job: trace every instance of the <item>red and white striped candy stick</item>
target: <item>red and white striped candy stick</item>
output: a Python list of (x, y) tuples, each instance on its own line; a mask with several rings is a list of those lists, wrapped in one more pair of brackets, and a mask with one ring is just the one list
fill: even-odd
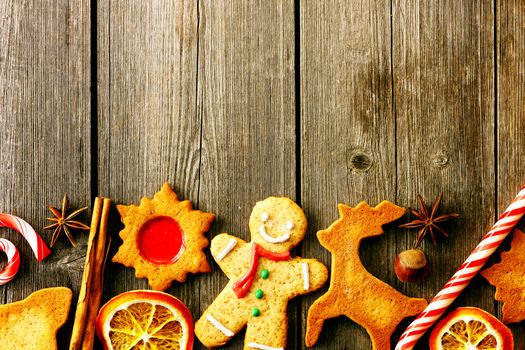
[(525, 185), (510, 205), (500, 217), (496, 223), (489, 232), (485, 235), (481, 241), (471, 254), (450, 279), (443, 287), (426, 308), (407, 328), (401, 336), (396, 346), (395, 350), (403, 350), (412, 349), (425, 332), (441, 317), (448, 307), (459, 295), (479, 271), (494, 252), (523, 216), (525, 213)]
[(20, 256), (18, 251), (14, 244), (8, 240), (0, 237), (0, 251), (3, 251), (7, 256), (7, 260), (8, 260), (7, 264), (1, 272), (0, 270), (0, 285), (4, 285), (13, 279), (17, 273), (20, 265)]
[(31, 247), (38, 261), (41, 261), (45, 258), (50, 254), (50, 250), (40, 236), (36, 232), (27, 222), (20, 218), (16, 216), (4, 213), (0, 213), (0, 227), (8, 227), (17, 231), (27, 240)]

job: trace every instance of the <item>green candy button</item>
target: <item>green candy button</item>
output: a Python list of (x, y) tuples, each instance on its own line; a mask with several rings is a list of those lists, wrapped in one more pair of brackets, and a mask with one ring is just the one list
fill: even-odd
[(265, 269), (263, 269), (260, 273), (260, 277), (263, 279), (267, 279), (269, 276), (269, 271)]
[(255, 292), (255, 296), (257, 299), (261, 299), (262, 298), (264, 294), (262, 290), (261, 289), (257, 289)]
[(260, 310), (257, 308), (252, 308), (251, 313), (252, 316), (254, 317), (258, 317), (260, 314)]

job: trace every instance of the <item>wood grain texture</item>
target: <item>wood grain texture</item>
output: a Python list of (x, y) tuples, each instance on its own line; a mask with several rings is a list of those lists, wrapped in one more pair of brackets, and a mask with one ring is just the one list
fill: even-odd
[[(46, 223), (45, 217), (51, 216), (46, 206), (51, 204), (59, 207), (63, 193), (67, 192), (74, 207), (90, 205), (90, 188), (90, 22), (89, 1), (12, 1), (0, 2), (0, 187), (2, 191), (0, 198), (0, 212), (12, 213), (25, 219), (40, 233), (46, 242), (50, 242), (51, 233), (41, 230)], [(5, 286), (0, 287), (1, 299), (5, 303), (20, 300), (42, 287), (67, 286), (77, 294), (80, 286), (86, 237), (83, 233), (76, 234), (80, 246), (72, 248), (65, 237), (60, 238), (49, 257), (41, 263), (37, 262), (27, 242), (16, 232), (2, 228), (0, 235), (12, 241), (19, 249), (21, 256), (21, 267), (15, 279)], [(60, 334), (58, 347), (65, 347), (71, 327), (66, 327)]]
[[(315, 236), (316, 231), (327, 227), (338, 218), (337, 204), (342, 203), (352, 206), (363, 200), (374, 206), (384, 199), (396, 202), (396, 179), (395, 122), (392, 110), (392, 96), (390, 50), (390, 1), (314, 1), (300, 2), (301, 46), (301, 134), (301, 199), (310, 222), (309, 237), (303, 245), (303, 255), (317, 257), (330, 266), (330, 254), (321, 247)], [(366, 268), (373, 274), (388, 283), (393, 284), (395, 279), (392, 263), (395, 257), (396, 237), (394, 229), (389, 227), (383, 236), (368, 240), (361, 247), (361, 258)], [(321, 349), (366, 349), (372, 346), (364, 329), (345, 317), (326, 321), (316, 348)], [(323, 293), (319, 292), (305, 299), (302, 306), (302, 319), (305, 320), (309, 305)], [(304, 338), (305, 324), (303, 324), (301, 339)]]
[[(201, 123), (196, 111), (197, 43), (197, 4), (193, 1), (177, 1), (173, 2), (155, 1), (102, 1), (98, 3), (97, 13), (98, 81), (98, 180), (99, 194), (109, 196), (118, 204), (138, 204), (143, 196), (152, 197), (161, 187), (166, 180), (170, 182), (180, 199), (189, 199), (199, 209), (198, 193), (200, 166), (200, 145)], [(113, 296), (125, 291), (148, 288), (147, 280), (135, 278), (133, 269), (109, 262), (107, 267), (103, 303)], [(199, 276), (190, 275), (185, 284), (175, 282), (169, 292), (183, 301), (195, 315), (198, 309)], [(113, 210), (107, 232), (113, 240), (110, 258), (121, 243), (118, 233), (122, 227), (118, 213)]]
[[(199, 201), (214, 209), (218, 217), (211, 236), (224, 231), (249, 241), (248, 219), (255, 203), (271, 195), (296, 197), (295, 140), (294, 48), (293, 1), (262, 0), (257, 1), (199, 1), (199, 31), (198, 112), (203, 122), (202, 137), (202, 161), (200, 183)], [(194, 315), (198, 317), (226, 285), (227, 279), (215, 262), (212, 266), (213, 273), (203, 277), (201, 281), (200, 312)], [(298, 300), (289, 305), (289, 319), (290, 325), (288, 348), (293, 350), (300, 341), (296, 328)], [(244, 334), (236, 336), (226, 348), (242, 349)]]
[[(525, 3), (521, 1), (497, 1), (496, 15), (497, 23), (496, 31), (497, 37), (496, 53), (497, 71), (497, 166), (497, 213), (502, 213), (513, 198), (520, 187), (525, 184), (525, 159), (523, 152), (525, 145), (525, 64), (523, 59), (525, 52)], [(525, 350), (525, 331), (524, 322), (511, 326), (515, 341), (515, 349)], [(501, 303), (495, 303), (500, 316), (501, 316)], [(490, 293), (494, 291), (494, 287), (490, 287)], [(523, 229), (523, 224), (519, 227)]]
[[(204, 0), (144, 1), (134, 0), (68, 1), (0, 0), (0, 189), (0, 211), (22, 216), (49, 242), (51, 233), (43, 232), (48, 204), (58, 206), (64, 191), (68, 193), (74, 207), (89, 205), (93, 195), (105, 195), (122, 204), (139, 203), (141, 196), (151, 197), (168, 180), (181, 198), (190, 199), (197, 208), (218, 214), (209, 237), (224, 231), (249, 241), (248, 219), (255, 202), (271, 195), (283, 195), (298, 200), (308, 216), (309, 228), (305, 241), (294, 254), (317, 258), (329, 266), (331, 256), (318, 242), (314, 234), (337, 219), (337, 202), (353, 205), (364, 199), (373, 206), (385, 198), (402, 206), (416, 206), (416, 195), (419, 191), (429, 203), (443, 190), (442, 212), (458, 211), (462, 218), (446, 226), (451, 235), (435, 248), (427, 239), (422, 246), (432, 262), (433, 273), (428, 281), (406, 285), (397, 281), (393, 269), (394, 255), (412, 246), (415, 233), (388, 226), (382, 236), (365, 241), (361, 250), (362, 262), (371, 273), (409, 296), (433, 297), (508, 204), (524, 180), (525, 108), (525, 2), (517, 0), (479, 0), (418, 2), (411, 0), (348, 1), (338, 0), (254, 0), (222, 1)], [(12, 240), (21, 252), (22, 266), (15, 280), (0, 288), (0, 302), (18, 301), (39, 288), (67, 285), (78, 295), (88, 235), (78, 234), (79, 247), (75, 249), (62, 237), (50, 257), (39, 265), (23, 237), (9, 229), (0, 228), (0, 236)], [(175, 283), (168, 292), (184, 301), (196, 320), (228, 281), (208, 254), (213, 273), (188, 277), (186, 284)], [(316, 349), (370, 349), (370, 342), (365, 330), (344, 317), (327, 322)], [(147, 287), (147, 281), (134, 278), (134, 270), (109, 262), (102, 303), (120, 292)], [(288, 349), (303, 349), (306, 314), (312, 302), (326, 289), (290, 303)], [(501, 317), (501, 305), (493, 299), (494, 288), (478, 277), (453, 306), (478, 306)], [(117, 211), (110, 213), (109, 234), (113, 237), (112, 256), (121, 242), (117, 235), (121, 227)], [(96, 35), (96, 86), (91, 86), (91, 34)], [(522, 323), (512, 326), (517, 349), (525, 349), (525, 329)], [(59, 333), (59, 348), (67, 346), (73, 320)], [(242, 349), (243, 334), (235, 337), (225, 348)], [(97, 101), (97, 120), (91, 120), (91, 98)], [(96, 10), (96, 28), (90, 24), (92, 10)], [(296, 109), (297, 79), (300, 105)], [(426, 337), (417, 348), (426, 349)], [(197, 340), (195, 349), (204, 349)]]
[[(432, 263), (433, 275), (426, 282), (396, 286), (410, 295), (417, 295), (431, 299), (465, 259), (494, 222), (494, 136), (493, 21), (492, 5), (490, 1), (470, 1), (418, 2), (408, 1), (393, 1), (393, 65), (397, 143), (398, 205), (417, 207), (416, 195), (420, 192), (430, 205), (440, 192), (444, 193), (440, 212), (459, 212), (461, 218), (445, 226), (451, 237), (441, 240), (435, 248), (427, 238), (421, 246)], [(481, 277), (477, 277), (452, 306), (478, 306), (494, 314), (494, 304), (491, 293)], [(411, 247), (416, 232), (410, 231), (398, 236), (398, 247), (400, 251)], [(426, 349), (427, 337), (419, 342), (419, 348)]]

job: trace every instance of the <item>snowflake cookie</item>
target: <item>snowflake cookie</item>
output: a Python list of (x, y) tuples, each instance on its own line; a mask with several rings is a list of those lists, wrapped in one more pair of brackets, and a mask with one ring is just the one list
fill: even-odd
[(126, 206), (122, 205), (117, 205), (124, 227), (119, 234), (123, 241), (112, 261), (135, 269), (137, 278), (147, 278), (150, 285), (153, 289), (162, 291), (169, 288), (173, 280), (184, 282), (188, 273), (202, 273), (211, 271), (205, 255), (203, 249), (208, 246), (208, 240), (204, 235), (209, 229), (215, 217), (213, 213), (207, 213), (197, 210), (193, 210), (191, 202), (187, 200), (179, 201), (177, 196), (168, 183), (165, 183), (161, 190), (155, 194), (153, 199), (143, 197), (139, 206), (133, 205)]

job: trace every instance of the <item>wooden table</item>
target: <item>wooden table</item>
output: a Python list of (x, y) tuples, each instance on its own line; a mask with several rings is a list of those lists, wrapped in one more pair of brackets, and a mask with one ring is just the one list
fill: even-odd
[[(331, 257), (314, 236), (338, 217), (336, 203), (356, 204), (363, 199), (374, 205), (384, 198), (406, 207), (415, 205), (418, 192), (430, 203), (443, 190), (443, 212), (460, 212), (461, 218), (448, 226), (450, 237), (434, 247), (427, 239), (422, 245), (432, 262), (433, 274), (425, 283), (403, 284), (395, 277), (393, 263), (396, 253), (411, 247), (415, 234), (389, 225), (384, 235), (365, 242), (361, 257), (369, 271), (407, 295), (431, 298), (468, 254), (525, 181), (525, 105), (525, 2), (520, 0), (398, 1), (287, 0), (111, 1), (65, 0), (36, 1), (7, 0), (0, 3), (0, 211), (18, 215), (32, 223), (49, 243), (50, 233), (43, 233), (48, 204), (57, 205), (66, 191), (75, 207), (90, 205), (97, 194), (111, 197), (117, 203), (138, 203), (142, 196), (151, 196), (168, 180), (182, 198), (190, 199), (197, 208), (218, 214), (209, 237), (224, 231), (248, 240), (248, 217), (255, 202), (273, 194), (293, 197), (304, 209), (310, 222), (307, 237), (294, 254), (318, 258), (329, 266)], [(0, 288), (0, 300), (5, 303), (19, 300), (37, 289), (57, 285), (70, 287), (78, 295), (88, 235), (77, 234), (80, 244), (74, 250), (63, 237), (45, 262), (37, 264), (27, 243), (13, 231), (0, 228), (0, 236), (12, 240), (20, 250), (23, 264), (15, 280)], [(175, 283), (169, 292), (183, 300), (197, 319), (228, 281), (212, 260), (213, 273), (191, 276), (185, 284)], [(328, 321), (316, 349), (369, 349), (371, 344), (364, 329), (344, 317)], [(289, 308), (289, 349), (304, 348), (305, 316), (309, 306), (325, 290), (292, 301)], [(453, 306), (473, 305), (501, 317), (501, 305), (493, 299), (494, 288), (478, 277)], [(121, 292), (148, 286), (145, 280), (135, 279), (133, 270), (109, 263), (103, 301)], [(121, 242), (117, 235), (121, 227), (117, 212), (111, 212), (112, 255)], [(525, 326), (512, 326), (518, 349), (525, 349)], [(60, 349), (67, 349), (71, 320), (59, 335)], [(236, 337), (226, 348), (241, 349), (243, 335)]]

